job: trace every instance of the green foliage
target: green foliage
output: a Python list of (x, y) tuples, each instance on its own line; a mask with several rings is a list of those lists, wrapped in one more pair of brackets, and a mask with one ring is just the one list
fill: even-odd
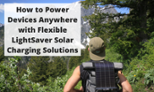
[(41, 86), (44, 85), (48, 84), (47, 83), (47, 79), (51, 76), (52, 78), (56, 78), (58, 76), (60, 77), (61, 76), (65, 74), (66, 74), (67, 69), (66, 68), (66, 63), (63, 61), (62, 60), (60, 57), (54, 57), (53, 62), (49, 62), (49, 57), (32, 57), (28, 65), (28, 66), (32, 72), (32, 75), (28, 78), (34, 82), (37, 82), (41, 84)]
[[(16, 57), (17, 58), (10, 58), (9, 61), (11, 62), (1, 62), (0, 67), (0, 71), (4, 71), (2, 72), (0, 72), (0, 88), (2, 91), (3, 92), (9, 91), (22, 92), (20, 91), (27, 92), (63, 92), (63, 89), (67, 81), (71, 76), (75, 68), (74, 66), (72, 69), (61, 75), (57, 74), (59, 77), (58, 76), (52, 77), (54, 76), (48, 76), (50, 77), (46, 78), (46, 85), (42, 86), (40, 85), (42, 84), (35, 82), (31, 82), (33, 81), (29, 80), (29, 77), (33, 75), (32, 71), (30, 71), (30, 68), (27, 68), (26, 73), (20, 78), (18, 78), (17, 65), (18, 61), (19, 63), (20, 58)], [(131, 58), (132, 62), (130, 63), (129, 68), (127, 65), (127, 68), (122, 72), (124, 73), (131, 84), (134, 92), (146, 92), (145, 86), (147, 85), (150, 88), (151, 85), (153, 85), (153, 76), (154, 69), (151, 69), (147, 71), (144, 70), (147, 69), (143, 62), (143, 60), (140, 60), (136, 58)], [(61, 72), (63, 71), (57, 70), (53, 70), (60, 68), (57, 66), (63, 67), (62, 65), (66, 66), (67, 65), (58, 63), (58, 61), (62, 63), (64, 63), (61, 59), (60, 57), (55, 57), (54, 60), (54, 62), (50, 62), (48, 65), (48, 68), (55, 66), (55, 68), (52, 68), (53, 74), (57, 71)], [(105, 55), (111, 60), (121, 62), (121, 56), (117, 53), (112, 50), (106, 49), (107, 54)], [(79, 89), (81, 86), (81, 81), (80, 81), (75, 88)], [(84, 57), (81, 61), (85, 62), (86, 61), (87, 61)], [(10, 76), (6, 75), (9, 74)], [(147, 48), (143, 49), (146, 50), (146, 49)], [(144, 83), (145, 81), (145, 85)], [(66, 67), (65, 68), (66, 70)], [(149, 84), (146, 84), (147, 83)]]
[(145, 80), (143, 78), (141, 79), (137, 82), (135, 84), (131, 84), (133, 91), (134, 92), (148, 92), (145, 90), (145, 86), (143, 82)]
[(145, 72), (141, 70), (134, 70), (136, 71), (131, 71), (127, 77), (128, 81), (132, 84), (134, 84), (140, 80), (142, 78), (143, 78)]
[(16, 78), (17, 78), (16, 73), (15, 71), (16, 67), (14, 64), (15, 62), (14, 61), (6, 62), (4, 62), (4, 61), (0, 63), (0, 89), (2, 92), (15, 91), (13, 92), (17, 91), (17, 87), (15, 86)]
[(48, 83), (48, 87), (47, 90), (49, 90), (53, 92), (63, 92), (63, 89), (66, 83), (71, 76), (75, 68), (74, 66), (70, 71), (66, 71), (68, 72), (64, 75), (60, 77), (56, 77), (56, 79), (54, 79), (51, 77), (48, 78), (50, 79), (47, 79)]
[(52, 91), (55, 92), (63, 92), (63, 89), (68, 79), (69, 79), (68, 75), (65, 75), (65, 76), (61, 78), (62, 77), (57, 77), (55, 81), (54, 80), (54, 85), (52, 85)]
[[(88, 8), (95, 7), (95, 13), (89, 16), (83, 17), (86, 18), (84, 19), (89, 21), (91, 28), (92, 33), (87, 33), (87, 35), (91, 38), (97, 36), (102, 38), (105, 42), (108, 48), (109, 47), (114, 47), (115, 52), (116, 52), (122, 55), (124, 60), (129, 59), (135, 57), (138, 53), (141, 47), (142, 49), (142, 44), (143, 40), (147, 40), (151, 38), (153, 35), (151, 34), (153, 29), (153, 23), (154, 23), (153, 19), (154, 17), (152, 16), (151, 16), (154, 11), (151, 7), (153, 3), (151, 0), (132, 1), (122, 0), (101, 0), (103, 1), (97, 0), (84, 0), (86, 1), (81, 1), (83, 7)], [(123, 14), (119, 13), (115, 14), (99, 12), (101, 11), (99, 7), (96, 6), (98, 6), (103, 7), (108, 5), (111, 4), (115, 5), (119, 8), (126, 7), (131, 9), (129, 14)], [(119, 20), (118, 22), (113, 19), (116, 18), (114, 17), (119, 18)], [(119, 17), (123, 16), (123, 18), (121, 18)]]
[(28, 66), (32, 72), (32, 75), (28, 78), (34, 82), (38, 82), (42, 85), (45, 85), (46, 83), (46, 79), (48, 78), (48, 74), (47, 76), (46, 71), (48, 69), (47, 65), (48, 66), (49, 57), (31, 57), (30, 62), (29, 61)]
[(59, 76), (60, 77), (65, 74), (66, 74), (67, 69), (66, 68), (66, 63), (63, 61), (62, 60), (60, 57), (54, 57), (53, 61), (55, 62), (50, 62), (48, 65), (46, 72), (47, 75), (52, 77), (55, 78)]
[(28, 74), (27, 73), (26, 69), (22, 69), (20, 73), (19, 71), (19, 78), (21, 78), (24, 74)]
[(107, 61), (114, 62), (122, 62), (122, 55), (119, 54), (115, 52), (114, 51), (113, 49), (115, 48), (111, 48), (109, 49), (105, 49), (106, 54), (105, 58)]
[(154, 68), (149, 70), (145, 73), (144, 79), (145, 78), (144, 84), (149, 86), (150, 85), (154, 84)]
[(9, 61), (7, 62), (1, 62), (0, 67), (0, 91), (3, 92), (33, 92), (31, 91), (36, 92), (45, 92), (45, 87), (41, 87), (40, 84), (36, 83), (33, 82), (28, 79), (28, 77), (32, 74), (30, 70), (29, 69), (28, 67), (26, 73), (28, 74), (23, 74), (25, 75), (20, 78), (22, 79), (19, 79), (18, 70), (17, 72), (17, 67), (16, 63), (17, 64), (19, 59), (20, 59), (19, 57), (15, 57), (13, 58), (9, 58)]
[[(81, 56), (72, 56), (69, 61), (69, 69), (73, 69), (72, 68), (77, 66), (81, 64), (82, 62), (82, 60), (84, 57), (87, 58), (87, 53), (85, 54), (84, 52), (86, 51), (81, 50)], [(84, 62), (85, 62), (85, 61), (84, 60)]]
[(0, 61), (1, 61), (5, 58), (4, 55), (4, 49), (2, 45), (0, 48)]
[[(84, 62), (90, 60), (90, 57), (89, 57), (89, 51), (88, 51), (88, 48), (89, 46), (86, 46), (85, 50), (84, 51), (83, 54), (80, 55), (83, 55), (85, 57), (82, 59), (83, 61), (80, 62)], [(82, 51), (83, 51), (83, 50)], [(83, 59), (84, 59), (84, 60)]]
[[(123, 72), (131, 84), (134, 92), (145, 92), (150, 91), (146, 88), (152, 89), (154, 85), (154, 67), (153, 69), (154, 63), (154, 31), (153, 33), (154, 25), (154, 10), (153, 6), (154, 2), (150, 0), (140, 0), (136, 1), (128, 0), (86, 0), (82, 1), (82, 5), (86, 8), (92, 7), (96, 7), (96, 5), (102, 6), (110, 4), (113, 4), (120, 8), (125, 7), (131, 8), (130, 13), (126, 15), (121, 13), (115, 14), (111, 14), (107, 13), (107, 14), (100, 12), (98, 7), (96, 8), (95, 13), (90, 16), (86, 16), (85, 19), (89, 21), (91, 28), (92, 33), (86, 33), (91, 38), (97, 36), (102, 38), (105, 42), (106, 52), (106, 60), (113, 62), (121, 62), (124, 64), (124, 68)], [(67, 81), (71, 76), (75, 67), (79, 65), (83, 62), (89, 61), (89, 56), (88, 47), (87, 45), (86, 49), (81, 51), (81, 56), (67, 57), (54, 57), (52, 62), (48, 62), (50, 57), (32, 57), (28, 64), (28, 68), (19, 72), (19, 64), (20, 58), (16, 57), (12, 58), (9, 58), (9, 61), (3, 61), (5, 57), (4, 56), (2, 46), (0, 49), (0, 64), (0, 91), (3, 92), (62, 92), (65, 85)], [(0, 28), (0, 37), (3, 38), (4, 28)], [(114, 17), (118, 17), (123, 16), (118, 22), (114, 21)], [(81, 80), (75, 88), (79, 89), (81, 86)], [(69, 71), (66, 70), (66, 67), (69, 60)], [(142, 41), (147, 39), (147, 42)]]
[(144, 65), (145, 63), (146, 69), (147, 70), (148, 70), (152, 68), (153, 68), (154, 64), (154, 56), (153, 58), (154, 54), (154, 38), (151, 39), (147, 41), (147, 42), (143, 44), (144, 48), (140, 50), (139, 54), (137, 55), (142, 58)]
[[(127, 78), (132, 85), (134, 89), (135, 92), (141, 92), (139, 91), (141, 87), (142, 88), (144, 88), (140, 90), (143, 90), (146, 92), (147, 90), (144, 89), (148, 89), (144, 87), (152, 88), (152, 86), (154, 82), (153, 83), (154, 79), (153, 81), (154, 77), (153, 79), (154, 74), (153, 76), (154, 70), (153, 66), (154, 60), (153, 58), (154, 54), (154, 48), (153, 46), (154, 40), (153, 38), (149, 40), (143, 44), (143, 48), (140, 50), (138, 55), (136, 56), (138, 57), (133, 58), (130, 64), (131, 65), (128, 65), (126, 70), (125, 71), (127, 75)], [(143, 81), (140, 81), (141, 80)]]

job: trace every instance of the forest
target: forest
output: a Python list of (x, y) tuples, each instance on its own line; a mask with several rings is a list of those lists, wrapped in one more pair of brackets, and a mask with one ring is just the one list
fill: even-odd
[[(82, 6), (87, 9), (91, 7), (95, 7), (95, 11), (92, 15), (84, 17), (84, 20), (88, 20), (91, 27), (92, 32), (86, 33), (89, 38), (96, 37), (101, 37), (105, 42), (106, 60), (112, 62), (122, 62), (124, 66), (123, 73), (126, 77), (130, 83), (133, 89), (133, 92), (154, 92), (154, 30), (154, 7), (153, 9), (154, 4), (153, 0), (86, 0), (81, 2)], [(36, 56), (28, 57), (18, 57), (16, 56), (12, 57), (8, 57), (4, 56), (4, 46), (0, 46), (0, 92), (63, 92), (63, 89), (67, 81), (72, 74), (75, 68), (83, 62), (89, 61), (90, 59), (89, 57), (88, 46), (81, 51), (81, 56), (71, 56), (52, 57), (44, 56), (34, 57)], [(111, 4), (116, 7), (121, 8), (129, 8), (130, 10), (129, 14), (121, 13), (114, 14), (104, 13), (101, 12), (100, 8)], [(4, 38), (4, 26), (0, 30), (0, 37)], [(75, 88), (79, 89), (82, 86), (80, 81)], [(119, 21), (114, 21), (115, 17), (119, 19)]]

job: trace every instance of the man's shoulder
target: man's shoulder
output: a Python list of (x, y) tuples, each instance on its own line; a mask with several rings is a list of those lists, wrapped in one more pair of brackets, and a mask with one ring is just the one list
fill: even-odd
[(77, 66), (74, 70), (73, 74), (74, 73), (80, 75), (80, 66)]

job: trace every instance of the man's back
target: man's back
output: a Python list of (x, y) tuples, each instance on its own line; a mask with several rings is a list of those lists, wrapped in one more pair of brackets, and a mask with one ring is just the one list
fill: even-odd
[[(83, 92), (87, 91), (83, 89), (87, 88), (83, 86), (85, 85), (85, 81), (83, 78), (82, 84), (82, 88), (81, 86), (82, 89), (77, 90), (79, 89), (74, 89), (74, 88), (81, 78), (82, 81), (82, 77), (79, 76), (81, 76), (80, 73), (81, 75), (80, 70), (80, 66), (79, 66), (77, 67), (76, 67), (72, 75), (67, 82), (64, 88), (64, 92)], [(120, 80), (120, 84), (122, 88), (122, 92), (133, 92), (132, 89), (132, 88), (128, 81), (122, 73), (121, 71), (118, 71), (118, 76)], [(86, 79), (86, 72), (83, 72), (83, 76), (84, 74)]]
[(119, 81), (117, 73), (118, 73), (118, 71), (123, 69), (123, 64), (121, 63), (116, 62), (112, 62), (106, 61), (104, 58), (103, 60), (97, 61), (90, 60), (90, 61), (82, 63), (80, 66), (80, 77), (82, 81), (82, 85), (85, 92), (93, 92), (97, 90), (102, 91), (106, 91), (104, 90), (111, 92), (119, 92), (119, 88), (118, 85)]
[[(74, 71), (72, 75), (67, 82), (64, 88), (64, 92), (85, 92), (86, 87), (85, 84), (86, 86), (86, 81), (88, 78), (88, 72), (82, 69), (84, 68), (81, 66), (77, 66)], [(96, 61), (102, 60), (105, 59), (105, 52), (104, 41), (99, 37), (95, 37), (91, 39), (89, 43), (89, 49), (88, 47), (89, 53), (89, 57), (90, 55), (91, 60)], [(120, 84), (122, 87), (122, 92), (132, 92), (132, 90), (131, 86), (128, 81), (122, 73), (121, 71), (118, 71), (118, 76), (120, 80)], [(79, 89), (74, 89), (74, 88), (79, 81), (80, 80), (82, 80), (82, 87), (78, 90)]]

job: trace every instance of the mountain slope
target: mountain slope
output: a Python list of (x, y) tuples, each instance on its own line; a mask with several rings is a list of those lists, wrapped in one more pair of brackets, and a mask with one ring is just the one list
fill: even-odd
[[(81, 20), (81, 43), (86, 46), (87, 44), (88, 46), (89, 41), (89, 37), (87, 37), (86, 33), (90, 32), (90, 26), (87, 20), (83, 20), (83, 17)], [(114, 7), (113, 5), (107, 5), (109, 6), (101, 7), (100, 8), (100, 12), (105, 13), (113, 14), (117, 14), (118, 13)], [(87, 16), (90, 15), (94, 13), (95, 8), (83, 9), (85, 8), (81, 7), (81, 17)], [(115, 21), (118, 21), (118, 18), (115, 18)]]
[(4, 26), (4, 25), (0, 23), (0, 27)]
[(4, 43), (4, 26), (0, 27), (0, 45), (1, 47)]

